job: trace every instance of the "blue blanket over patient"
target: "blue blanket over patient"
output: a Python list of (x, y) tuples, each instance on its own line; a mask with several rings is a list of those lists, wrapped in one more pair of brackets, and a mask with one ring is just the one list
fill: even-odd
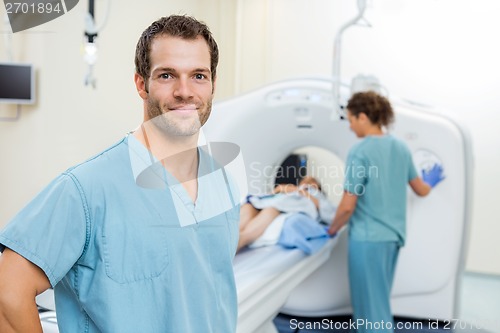
[(326, 228), (307, 215), (298, 213), (287, 217), (284, 222), (278, 243), (280, 245), (287, 248), (298, 248), (308, 255), (316, 253), (327, 241), (330, 237), (326, 230)]

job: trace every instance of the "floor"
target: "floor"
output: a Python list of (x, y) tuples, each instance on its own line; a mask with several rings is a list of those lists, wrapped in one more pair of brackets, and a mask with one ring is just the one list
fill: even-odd
[[(395, 330), (396, 333), (402, 332), (437, 333), (457, 332), (464, 333), (500, 333), (500, 276), (495, 276), (472, 273), (465, 273), (463, 281), (461, 298), (460, 317), (455, 321), (436, 323), (427, 321), (413, 321), (406, 318), (396, 318), (395, 325), (402, 327)], [(279, 315), (274, 321), (280, 333), (314, 333), (325, 332), (350, 333), (349, 324), (352, 322), (348, 316), (340, 316), (328, 318), (303, 318), (291, 317), (284, 315)]]
[(473, 323), (477, 323), (477, 326), (484, 326), (483, 332), (488, 331), (494, 333), (500, 333), (500, 276), (496, 276), (471, 273), (467, 273), (464, 275), (461, 299), (461, 307), (460, 312), (463, 320)]

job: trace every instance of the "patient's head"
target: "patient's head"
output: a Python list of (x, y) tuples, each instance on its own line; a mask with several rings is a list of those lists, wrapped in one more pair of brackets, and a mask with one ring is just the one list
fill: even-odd
[(299, 186), (307, 186), (314, 187), (321, 191), (321, 185), (318, 180), (311, 176), (306, 176), (300, 181)]

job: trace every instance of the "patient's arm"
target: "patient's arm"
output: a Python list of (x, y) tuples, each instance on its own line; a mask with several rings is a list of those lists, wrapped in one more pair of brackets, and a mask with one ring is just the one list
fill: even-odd
[(242, 228), (240, 230), (238, 245), (237, 250), (239, 250), (244, 247), (250, 244), (256, 240), (264, 233), (266, 229), (281, 212), (276, 209), (272, 207), (268, 207), (263, 209)]
[(42, 332), (42, 329), (35, 300), (35, 297), (50, 287), (50, 284), (44, 272), (38, 267), (7, 247), (4, 252), (0, 257), (0, 332), (5, 333), (23, 332), (30, 333)]
[(240, 218), (239, 229), (240, 231), (244, 229), (247, 225), (259, 212), (254, 206), (249, 203), (246, 203), (241, 206), (240, 211)]
[(334, 218), (328, 231), (329, 235), (333, 235), (339, 231), (349, 220), (356, 207), (357, 201), (357, 196), (346, 191), (344, 191), (344, 194), (338, 207)]

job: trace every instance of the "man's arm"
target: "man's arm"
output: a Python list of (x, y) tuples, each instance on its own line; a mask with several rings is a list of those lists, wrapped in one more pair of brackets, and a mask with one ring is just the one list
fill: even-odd
[(50, 288), (50, 283), (44, 272), (40, 268), (10, 249), (6, 248), (0, 258), (0, 332), (5, 333), (31, 333), (42, 332), (42, 329), (36, 304), (35, 297), (39, 294)]

